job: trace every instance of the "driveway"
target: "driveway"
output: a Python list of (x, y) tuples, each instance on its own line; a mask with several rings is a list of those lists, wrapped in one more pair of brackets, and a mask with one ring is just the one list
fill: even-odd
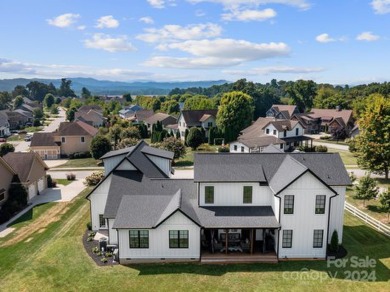
[(84, 171), (72, 170), (62, 171), (64, 170), (50, 170), (46, 173), (49, 174), (54, 179), (64, 179), (66, 178), (66, 174), (72, 173), (76, 175), (76, 179), (79, 180), (84, 180), (87, 176), (91, 175), (94, 171), (88, 170)]

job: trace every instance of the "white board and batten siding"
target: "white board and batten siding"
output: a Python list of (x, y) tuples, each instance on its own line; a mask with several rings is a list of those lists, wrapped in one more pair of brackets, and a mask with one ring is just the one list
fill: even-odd
[(344, 186), (333, 186), (332, 188), (337, 192), (338, 196), (335, 196), (331, 201), (331, 210), (330, 217), (329, 230), (328, 243), (330, 243), (332, 234), (334, 230), (336, 230), (338, 234), (339, 242), (341, 245), (343, 234), (344, 212), (344, 205), (345, 201), (346, 187)]
[[(159, 260), (164, 259), (168, 260), (193, 259), (198, 260), (200, 257), (200, 227), (181, 213), (182, 212), (177, 211), (156, 229), (149, 229), (149, 248), (130, 248), (129, 241), (129, 229), (118, 229), (119, 237), (119, 255), (122, 263), (139, 260), (151, 260), (155, 259)], [(189, 234), (189, 248), (169, 248), (169, 230), (188, 230)]]
[(114, 224), (115, 220), (116, 219), (108, 219), (108, 228), (109, 235), (108, 233), (109, 239), (109, 244), (116, 244), (118, 243), (118, 239), (117, 230), (112, 228)]
[[(260, 186), (259, 183), (231, 183), (224, 182), (220, 183), (200, 183), (199, 185), (200, 205), (203, 206), (265, 206), (271, 206), (273, 203), (273, 195), (271, 191), (268, 186)], [(214, 204), (205, 204), (205, 186), (214, 186)], [(252, 186), (252, 204), (243, 204), (243, 194), (244, 186)]]
[(112, 157), (111, 157), (104, 159), (104, 170), (106, 175), (115, 168), (124, 157), (126, 157), (127, 154), (122, 154), (124, 155), (120, 155)]
[[(308, 172), (293, 183), (280, 194), (281, 200), (281, 224), (279, 248), (279, 258), (326, 258), (326, 243), (327, 235), (329, 204), (330, 197), (336, 195), (315, 177), (315, 176)], [(326, 195), (325, 214), (315, 214), (315, 209), (316, 195)], [(294, 209), (293, 214), (284, 214), (284, 200), (286, 195), (294, 195)], [(323, 243), (321, 248), (313, 248), (313, 238), (314, 230), (323, 230)], [(283, 236), (283, 230), (292, 230), (292, 248), (282, 248)], [(332, 199), (332, 208), (337, 208), (334, 203)]]
[[(249, 153), (250, 151), (249, 147), (237, 141), (235, 142), (230, 143), (230, 152), (235, 153)], [(235, 147), (236, 145), (236, 149), (235, 151)]]
[(170, 160), (165, 158), (152, 155), (146, 155), (155, 165), (169, 177), (170, 177), (171, 171), (171, 165)]
[(106, 229), (107, 227), (101, 228), (103, 227), (100, 227), (99, 219), (99, 215), (104, 213), (104, 211), (107, 199), (109, 189), (111, 182), (111, 175), (106, 178), (104, 182), (96, 188), (90, 196), (89, 198), (91, 205), (91, 216), (92, 230), (96, 231), (100, 229)]

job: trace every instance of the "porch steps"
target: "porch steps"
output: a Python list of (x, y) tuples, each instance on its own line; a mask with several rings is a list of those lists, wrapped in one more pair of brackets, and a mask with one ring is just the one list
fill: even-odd
[(218, 254), (217, 256), (213, 255), (202, 256), (201, 259), (201, 264), (216, 264), (237, 263), (272, 263), (274, 264), (278, 263), (278, 259), (277, 259), (276, 255), (226, 255), (226, 256)]

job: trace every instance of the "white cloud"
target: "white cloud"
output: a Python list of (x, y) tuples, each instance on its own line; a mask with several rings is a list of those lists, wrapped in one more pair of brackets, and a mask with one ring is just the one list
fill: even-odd
[(316, 68), (304, 67), (282, 66), (273, 66), (269, 67), (266, 67), (254, 68), (250, 70), (226, 70), (222, 72), (233, 75), (244, 76), (254, 75), (252, 76), (261, 75), (268, 75), (277, 73), (280, 74), (306, 74), (311, 73), (320, 72), (324, 71), (324, 68), (318, 67)]
[(271, 18), (275, 17), (277, 13), (273, 9), (267, 8), (268, 9), (260, 10), (233, 10), (229, 13), (222, 14), (222, 19), (228, 21), (264, 21)]
[(216, 37), (220, 35), (223, 29), (217, 24), (208, 23), (206, 24), (189, 25), (184, 27), (179, 25), (165, 25), (162, 29), (150, 28), (145, 29), (145, 34), (138, 35), (137, 38), (143, 41), (151, 43), (162, 42), (177, 40), (187, 40), (205, 38)]
[(196, 10), (195, 12), (195, 16), (200, 17), (202, 17), (206, 15), (206, 13), (202, 10), (198, 9), (200, 10)]
[(112, 15), (106, 15), (108, 16), (103, 16), (98, 19), (96, 27), (99, 28), (115, 28), (119, 26), (119, 21), (115, 19)]
[(139, 20), (139, 21), (144, 23), (147, 24), (153, 24), (154, 22), (154, 20), (150, 17), (146, 16), (148, 17), (141, 17)]
[(155, 8), (161, 9), (166, 7), (166, 5), (171, 6), (176, 6), (176, 1), (174, 0), (147, 0), (152, 7)]
[(192, 40), (179, 43), (175, 43), (164, 45), (165, 50), (176, 49), (191, 54), (192, 57), (181, 58), (166, 56), (157, 56), (150, 59), (143, 64), (150, 66), (176, 68), (188, 68), (197, 69), (201, 68), (224, 67), (236, 65), (246, 62), (288, 55), (290, 51), (289, 47), (283, 43), (252, 43), (244, 40), (224, 39), (217, 39), (213, 40)]
[(128, 51), (133, 51), (137, 49), (129, 42), (128, 41), (126, 36), (120, 36), (116, 37), (116, 38), (109, 35), (98, 33), (93, 35), (91, 39), (84, 40), (84, 44), (86, 48), (101, 49), (109, 52)]
[(337, 40), (335, 39), (330, 37), (329, 34), (325, 33), (321, 34), (317, 36), (316, 37), (316, 41), (322, 43), (334, 42)]
[(76, 28), (79, 30), (85, 30), (86, 28), (86, 26), (85, 25), (81, 25)]
[(306, 1), (304, 0), (186, 0), (189, 2), (194, 4), (202, 2), (207, 2), (218, 3), (224, 6), (225, 9), (236, 9), (239, 7), (245, 7), (243, 6), (250, 7), (257, 7), (261, 5), (274, 4), (280, 4), (297, 7), (304, 10), (309, 9), (311, 5)]
[(380, 37), (378, 35), (372, 34), (374, 33), (367, 31), (369, 32), (363, 32), (359, 34), (356, 38), (356, 40), (363, 41), (367, 41), (369, 42), (378, 40)]
[(67, 13), (58, 16), (52, 19), (47, 19), (48, 24), (54, 26), (62, 28), (68, 27), (77, 22), (77, 21), (80, 17), (80, 15), (78, 14)]
[(390, 13), (390, 0), (373, 0), (371, 3), (372, 8), (373, 8), (375, 13), (378, 14), (385, 14)]

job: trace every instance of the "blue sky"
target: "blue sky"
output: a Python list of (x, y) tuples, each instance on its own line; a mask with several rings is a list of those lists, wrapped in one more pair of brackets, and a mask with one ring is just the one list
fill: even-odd
[(280, 80), (312, 79), (319, 83), (350, 84), (390, 81), (390, 0), (189, 0), (0, 0), (0, 79), (24, 77), (29, 78), (91, 77), (98, 79), (124, 81), (148, 80), (162, 81), (217, 80), (222, 79), (233, 81), (242, 78), (257, 82), (267, 82), (274, 78)]

